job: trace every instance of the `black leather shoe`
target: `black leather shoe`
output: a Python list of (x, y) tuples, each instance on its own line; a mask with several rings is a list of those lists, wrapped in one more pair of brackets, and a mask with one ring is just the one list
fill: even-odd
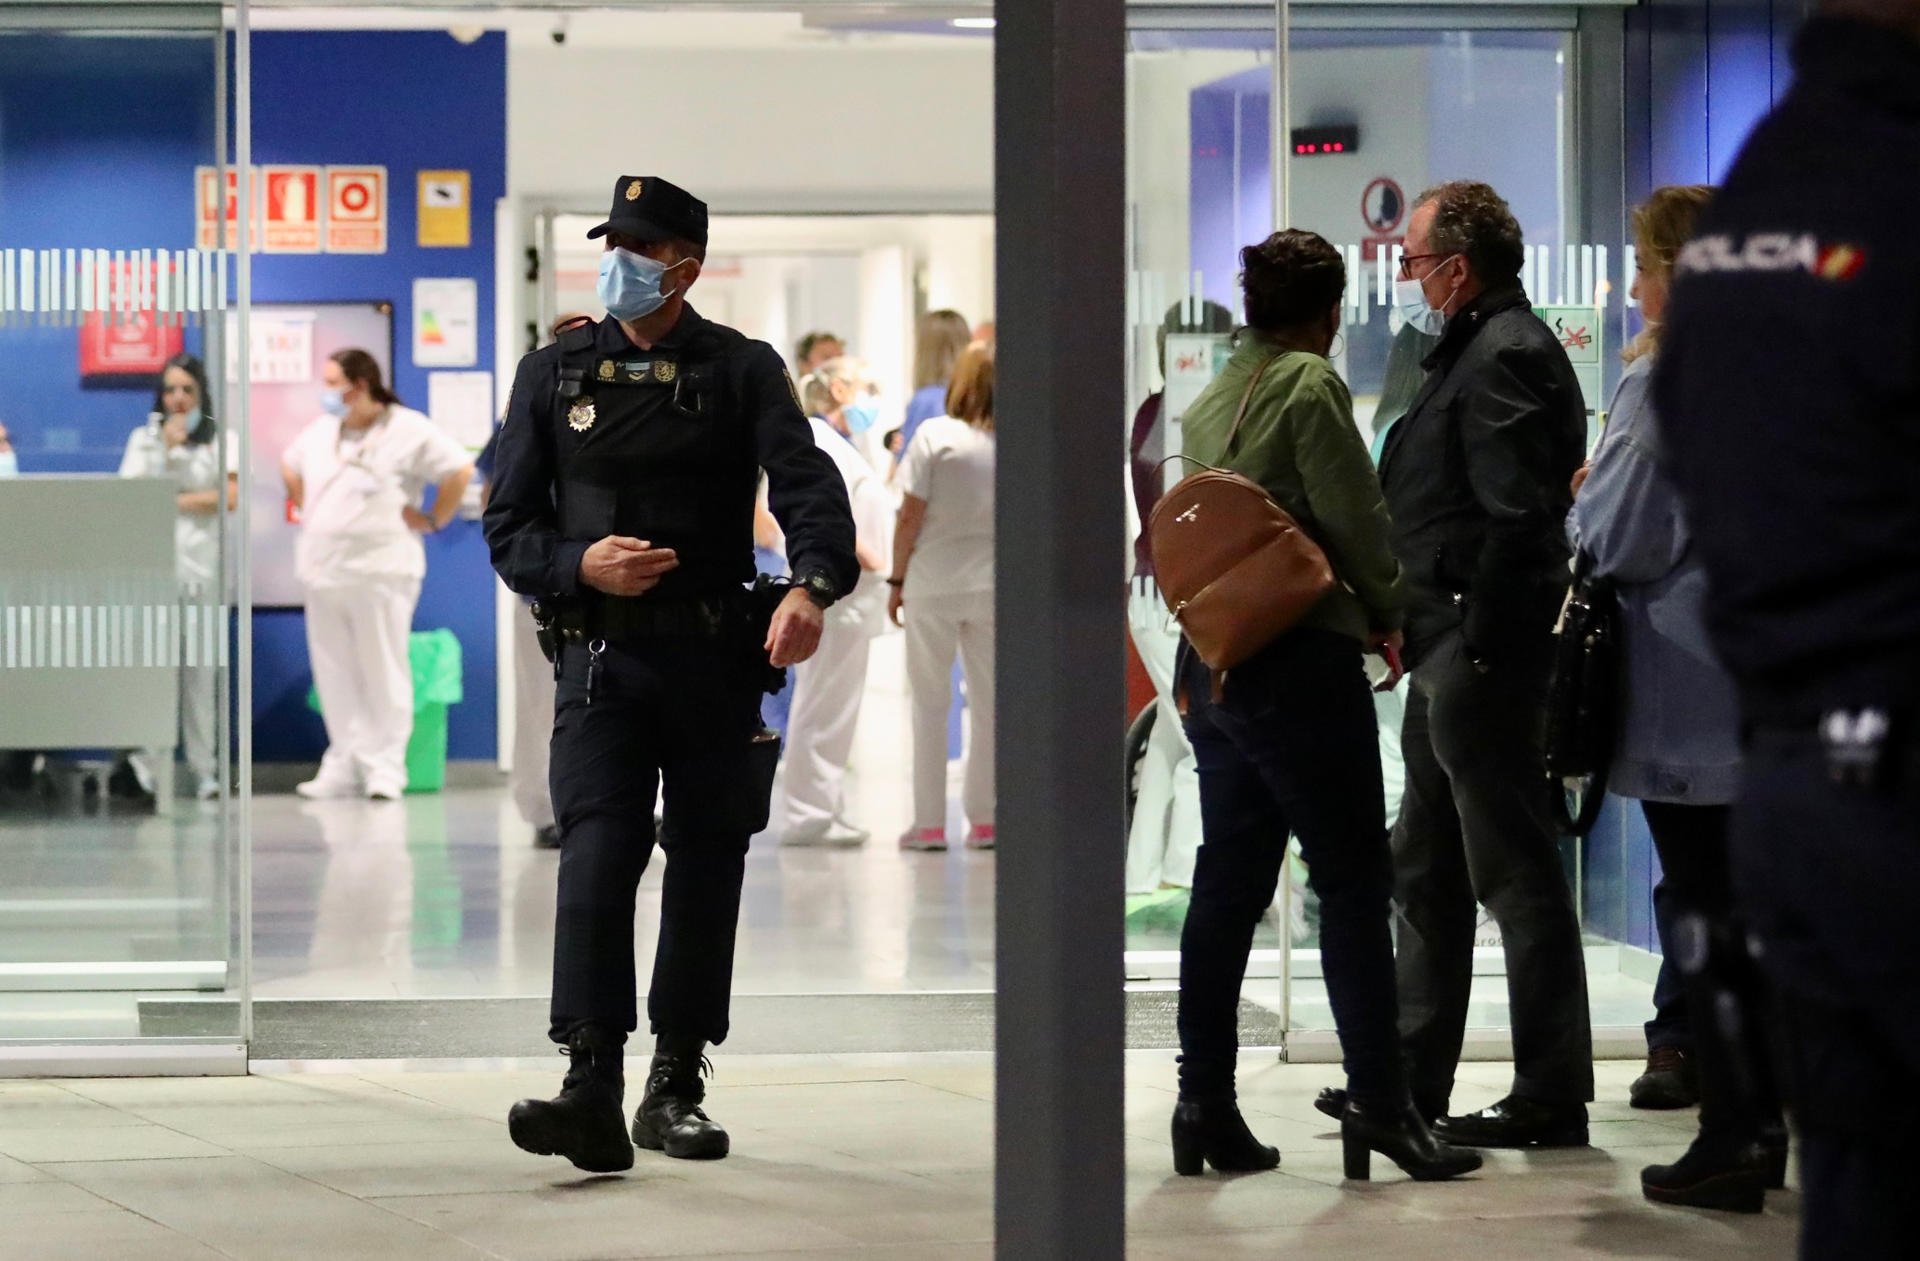
[(511, 1139), (522, 1149), (535, 1154), (566, 1156), (577, 1168), (596, 1173), (620, 1172), (633, 1167), (634, 1153), (624, 1125), (623, 1100), (622, 1039), (592, 1025), (575, 1029), (565, 1050), (572, 1060), (559, 1095), (551, 1100), (522, 1100), (511, 1107), (508, 1120)]
[(1213, 1101), (1179, 1101), (1173, 1115), (1171, 1129), (1176, 1174), (1197, 1177), (1208, 1164), (1221, 1173), (1262, 1172), (1278, 1168), (1281, 1158), (1278, 1149), (1258, 1143), (1232, 1099)]
[(1762, 1212), (1769, 1173), (1769, 1153), (1760, 1143), (1751, 1143), (1729, 1149), (1701, 1135), (1677, 1163), (1645, 1167), (1641, 1175), (1643, 1194), (1647, 1200), (1660, 1203), (1741, 1213)]
[(730, 1153), (730, 1137), (723, 1127), (709, 1119), (701, 1107), (706, 1093), (702, 1073), (711, 1073), (711, 1065), (701, 1053), (705, 1044), (693, 1043), (670, 1049), (663, 1044), (655, 1053), (647, 1080), (646, 1093), (633, 1121), (632, 1136), (635, 1145), (678, 1159), (717, 1161)]
[(1483, 1110), (1462, 1116), (1442, 1118), (1433, 1124), (1433, 1135), (1442, 1142), (1463, 1147), (1492, 1148), (1554, 1148), (1585, 1147), (1589, 1143), (1587, 1111), (1584, 1104), (1549, 1104), (1511, 1095)]
[(1341, 1122), (1345, 1177), (1362, 1182), (1370, 1178), (1370, 1156), (1374, 1151), (1384, 1155), (1417, 1181), (1448, 1180), (1479, 1169), (1484, 1159), (1476, 1152), (1450, 1146), (1436, 1140), (1424, 1118), (1411, 1103), (1392, 1111), (1379, 1111), (1350, 1100)]
[(1650, 1049), (1645, 1070), (1630, 1086), (1630, 1103), (1633, 1108), (1647, 1110), (1676, 1110), (1695, 1106), (1699, 1101), (1697, 1076), (1691, 1057), (1678, 1047), (1659, 1047)]
[(561, 844), (559, 830), (557, 825), (549, 825), (536, 829), (533, 841), (534, 848), (540, 850), (558, 850)]
[(1768, 1189), (1775, 1190), (1785, 1189), (1790, 1145), (1788, 1129), (1784, 1123), (1776, 1120), (1762, 1126), (1759, 1145), (1766, 1158), (1766, 1185)]

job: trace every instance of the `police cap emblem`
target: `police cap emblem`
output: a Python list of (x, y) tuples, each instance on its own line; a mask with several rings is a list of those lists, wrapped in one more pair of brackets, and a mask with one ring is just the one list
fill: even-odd
[(570, 428), (577, 432), (585, 432), (592, 427), (596, 419), (595, 402), (590, 398), (581, 398), (572, 405), (567, 414), (567, 422)]
[(676, 379), (677, 369), (675, 362), (660, 359), (653, 364), (653, 371), (656, 381), (662, 384), (670, 384)]
[(628, 202), (636, 201), (641, 197), (644, 190), (643, 179), (635, 178), (627, 185), (624, 196)]

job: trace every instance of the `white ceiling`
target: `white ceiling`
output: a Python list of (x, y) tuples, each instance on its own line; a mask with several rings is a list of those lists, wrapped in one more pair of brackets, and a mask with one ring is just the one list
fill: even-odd
[(512, 43), (549, 44), (563, 23), (568, 46), (680, 48), (776, 48), (785, 46), (962, 45), (971, 42), (985, 49), (991, 43), (978, 32), (948, 30), (949, 19), (990, 14), (990, 0), (942, 0), (938, 3), (903, 0), (875, 4), (809, 3), (805, 0), (684, 0), (680, 3), (585, 4), (556, 0), (516, 4), (455, 0), (423, 5), (386, 4), (371, 0), (359, 3), (320, 5), (254, 0), (251, 11), (254, 29), (432, 29), (505, 30)]

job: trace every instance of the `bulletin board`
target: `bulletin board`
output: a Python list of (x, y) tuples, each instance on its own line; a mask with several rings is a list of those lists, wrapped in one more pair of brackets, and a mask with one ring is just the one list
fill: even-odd
[[(391, 302), (253, 303), (250, 315), (252, 357), (250, 490), (253, 599), (256, 607), (304, 607), (304, 592), (294, 573), (294, 549), (298, 528), (291, 517), (280, 469), (282, 454), (305, 426), (321, 415), (322, 366), (333, 353), (350, 348), (364, 349), (376, 360), (390, 385), (393, 380), (393, 310)], [(237, 313), (228, 312), (226, 375), (230, 392), (239, 388)]]

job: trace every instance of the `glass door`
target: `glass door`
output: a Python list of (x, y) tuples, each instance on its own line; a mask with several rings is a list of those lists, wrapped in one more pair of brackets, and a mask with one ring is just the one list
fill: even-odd
[[(1181, 472), (1152, 470), (1178, 452), (1180, 410), (1211, 379), (1240, 320), (1236, 253), (1282, 224), (1318, 232), (1344, 254), (1349, 281), (1335, 365), (1352, 388), (1357, 424), (1374, 449), (1418, 389), (1426, 342), (1392, 315), (1392, 287), (1407, 219), (1421, 191), (1450, 178), (1489, 182), (1511, 203), (1529, 246), (1521, 279), (1540, 314), (1559, 332), (1588, 397), (1590, 440), (1597, 438), (1630, 317), (1631, 253), (1618, 236), (1623, 207), (1589, 207), (1583, 191), (1619, 152), (1576, 152), (1575, 130), (1582, 90), (1581, 13), (1572, 6), (1366, 6), (1298, 3), (1178, 14), (1142, 9), (1130, 33), (1128, 98), (1129, 328), (1129, 482), (1137, 515)], [(1164, 678), (1173, 640), (1163, 606), (1130, 552), (1132, 653), (1126, 970), (1129, 986), (1144, 995), (1173, 990), (1199, 823), (1191, 765), (1157, 676)], [(1613, 804), (1589, 848), (1566, 839), (1562, 858), (1588, 930), (1588, 965), (1599, 1041), (1624, 1043), (1650, 1008), (1651, 879), (1635, 812)], [(1295, 841), (1274, 900), (1259, 928), (1242, 997), (1242, 1040), (1283, 1046), (1291, 1058), (1338, 1058), (1320, 965), (1317, 902)], [(1508, 1008), (1498, 926), (1481, 914), (1469, 1054), (1506, 1054)], [(1402, 779), (1398, 737), (1407, 684), (1377, 702), (1389, 826), (1397, 814)], [(1619, 74), (1619, 66), (1591, 66), (1592, 75)]]
[(0, 1072), (244, 1072), (247, 1029), (247, 873), (241, 846), (243, 752), (232, 717), (248, 707), (241, 661), (247, 602), (237, 583), (246, 397), (225, 385), (226, 323), (244, 297), (236, 248), (238, 192), (228, 163), (233, 52), (220, 5), (61, 4), (0, 7), (0, 347), (0, 426), (0, 871)]

